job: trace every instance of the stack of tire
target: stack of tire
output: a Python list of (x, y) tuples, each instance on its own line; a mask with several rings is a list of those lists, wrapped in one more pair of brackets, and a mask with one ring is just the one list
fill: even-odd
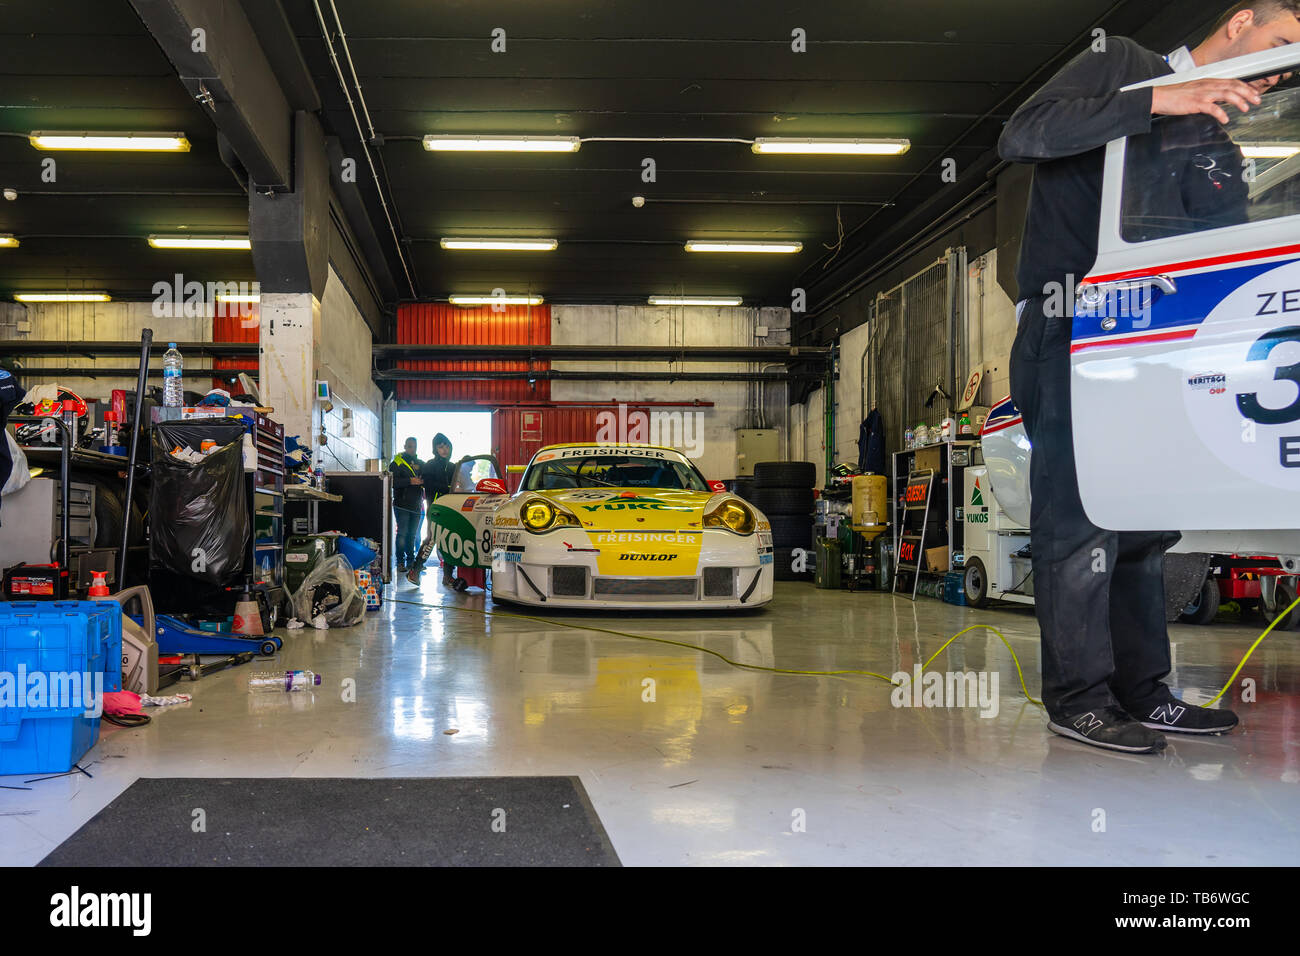
[[(749, 500), (768, 518), (772, 527), (774, 558), (774, 576), (776, 580), (810, 580), (815, 566), (813, 534), (814, 488), (816, 482), (816, 466), (810, 462), (772, 462), (755, 463)], [(808, 552), (807, 571), (798, 573), (791, 569), (796, 549)]]

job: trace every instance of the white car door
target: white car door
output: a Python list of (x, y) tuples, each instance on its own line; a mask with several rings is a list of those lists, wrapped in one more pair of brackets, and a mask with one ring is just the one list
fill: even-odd
[[(1300, 555), (1300, 265), (1300, 85), (1291, 79), (1264, 93), (1262, 104), (1244, 115), (1227, 106), (1232, 121), (1225, 127), (1210, 117), (1157, 117), (1149, 134), (1112, 142), (1107, 149), (1097, 264), (1078, 289), (1072, 336), (1072, 414), (1081, 499), (1092, 522), (1116, 530), (1181, 529), (1187, 549)], [(1250, 80), (1300, 68), (1300, 43), (1140, 85), (1180, 82), (1199, 76), (1229, 76)]]

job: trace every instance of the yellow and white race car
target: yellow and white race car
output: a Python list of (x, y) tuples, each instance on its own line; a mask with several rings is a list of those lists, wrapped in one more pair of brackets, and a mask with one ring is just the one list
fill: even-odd
[(429, 508), (439, 551), (466, 567), (491, 566), (491, 592), (496, 599), (536, 606), (558, 607), (703, 609), (761, 607), (773, 598), (773, 555), (770, 523), (756, 508), (705, 478), (691, 461), (672, 448), (635, 444), (569, 444), (544, 447), (531, 459), (516, 494), (506, 496), (490, 459), (465, 460), (458, 466), (465, 479)]

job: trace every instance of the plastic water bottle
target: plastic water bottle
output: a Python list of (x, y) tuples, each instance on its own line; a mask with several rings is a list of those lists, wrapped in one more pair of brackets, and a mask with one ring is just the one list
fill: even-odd
[(249, 679), (249, 692), (256, 693), (298, 692), (310, 690), (321, 684), (321, 676), (309, 670), (254, 672)]
[(163, 363), (164, 388), (163, 395), (163, 405), (169, 407), (179, 407), (183, 405), (183, 358), (173, 341), (164, 356)]

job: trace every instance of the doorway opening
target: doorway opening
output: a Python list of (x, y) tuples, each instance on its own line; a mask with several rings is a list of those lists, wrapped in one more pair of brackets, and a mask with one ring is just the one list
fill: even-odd
[(437, 410), (427, 411), (399, 411), (396, 415), (396, 432), (394, 448), (400, 450), (407, 437), (414, 437), (417, 441), (417, 455), (426, 460), (433, 456), (433, 438), (440, 432), (452, 442), (452, 458), (454, 462), (466, 455), (490, 454), (492, 450), (492, 411)]

